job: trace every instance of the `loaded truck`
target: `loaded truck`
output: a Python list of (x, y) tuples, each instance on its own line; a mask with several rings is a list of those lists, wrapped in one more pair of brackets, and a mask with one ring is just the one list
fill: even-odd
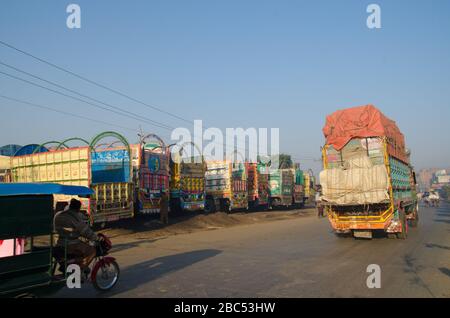
[(269, 199), (271, 208), (281, 207), (290, 208), (300, 208), (304, 206), (305, 200), (305, 183), (303, 171), (299, 167), (299, 165), (295, 165), (295, 168), (282, 168), (271, 172), (269, 176), (269, 181), (270, 185), (269, 190), (270, 197)]
[(418, 218), (418, 208), (415, 173), (410, 163), (410, 154), (405, 145), (405, 139), (394, 121), (390, 120), (373, 105), (368, 105), (338, 111), (328, 116), (323, 131), (326, 141), (322, 154), (323, 160), (323, 170), (320, 174), (320, 183), (322, 187), (322, 194), (321, 203), (324, 207), (332, 227), (337, 234), (350, 233), (355, 237), (371, 238), (376, 230), (401, 239), (406, 239), (408, 231), (408, 220), (412, 226), (417, 226)]
[(305, 183), (304, 174), (302, 170), (300, 168), (298, 164), (292, 169), (292, 173), (294, 177), (293, 188), (293, 198), (292, 203), (293, 207), (297, 208), (301, 208), (304, 206), (305, 202)]
[(254, 163), (246, 162), (245, 166), (246, 168), (247, 176), (248, 200), (249, 208), (252, 209), (268, 208), (269, 202), (269, 167), (261, 163)]
[(205, 208), (205, 212), (209, 213), (217, 211), (231, 212), (232, 210), (241, 209), (248, 209), (248, 201), (247, 178), (245, 166), (243, 163), (234, 163), (229, 160), (222, 160), (218, 161), (208, 161), (206, 164), (207, 167), (205, 175), (206, 204)]
[(146, 142), (142, 142), (140, 145), (141, 156), (138, 170), (136, 174), (137, 178), (136, 182), (137, 186), (135, 195), (135, 199), (138, 206), (137, 210), (141, 215), (150, 214), (156, 214), (160, 213), (162, 192), (166, 192), (169, 191), (169, 176), (170, 172), (169, 167), (169, 152), (162, 140), (156, 138), (156, 141)]
[[(191, 211), (195, 211), (204, 210), (205, 206), (205, 200), (206, 196), (205, 191), (205, 163), (202, 156), (189, 156), (189, 158), (184, 158), (181, 156), (186, 145), (181, 147), (180, 152), (172, 152), (170, 163), (170, 206), (172, 212)], [(195, 148), (199, 149), (194, 145)]]
[(306, 172), (304, 172), (304, 202), (307, 203), (312, 203), (315, 196), (315, 189), (316, 185), (315, 182), (315, 178), (311, 170)]
[[(89, 187), (95, 192), (90, 198), (82, 200), (82, 209), (88, 213), (91, 223), (103, 223), (133, 217), (134, 213), (133, 200), (133, 193), (134, 189), (132, 178), (130, 156), (130, 149), (128, 145), (118, 148), (96, 149), (90, 146), (74, 148), (51, 150), (46, 149), (41, 152), (11, 157), (11, 166), (12, 182), (17, 183), (44, 182), (68, 185), (76, 185)], [(71, 198), (67, 196), (55, 196), (55, 209), (58, 210), (65, 206)]]
[(270, 208), (285, 207), (289, 207), (293, 204), (294, 176), (293, 172), (291, 168), (282, 168), (270, 172), (269, 177), (269, 202)]

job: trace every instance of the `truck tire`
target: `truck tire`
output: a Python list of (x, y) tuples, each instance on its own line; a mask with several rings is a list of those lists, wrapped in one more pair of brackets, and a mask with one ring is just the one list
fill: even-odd
[(227, 200), (224, 200), (221, 205), (221, 210), (226, 213), (229, 214), (231, 213), (231, 202)]
[(178, 216), (182, 214), (181, 204), (181, 200), (178, 198), (170, 200), (170, 211), (173, 216)]
[(259, 200), (260, 199), (256, 198), (251, 207), (250, 207), (252, 211), (258, 211), (260, 208)]
[(398, 239), (403, 239), (403, 240), (407, 239), (408, 233), (408, 223), (406, 217), (405, 211), (402, 209), (400, 210), (399, 211), (399, 217), (402, 227), (402, 232), (396, 234)]
[(216, 212), (216, 210), (215, 203), (213, 199), (207, 199), (205, 203), (205, 206), (204, 210), (207, 214)]

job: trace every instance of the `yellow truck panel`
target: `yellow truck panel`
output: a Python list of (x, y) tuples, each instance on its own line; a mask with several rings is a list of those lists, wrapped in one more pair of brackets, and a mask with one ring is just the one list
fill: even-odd
[[(82, 199), (83, 209), (86, 209), (90, 216), (92, 223), (101, 223), (120, 219), (133, 217), (134, 213), (133, 202), (133, 195), (134, 187), (132, 182), (121, 182), (99, 183), (93, 184), (91, 178), (91, 149), (88, 147), (80, 147), (46, 152), (11, 158), (12, 182), (45, 182), (58, 183), (66, 185), (75, 185), (91, 187), (94, 191), (94, 195), (89, 199)], [(70, 200), (70, 196), (55, 196), (55, 204), (57, 205)]]

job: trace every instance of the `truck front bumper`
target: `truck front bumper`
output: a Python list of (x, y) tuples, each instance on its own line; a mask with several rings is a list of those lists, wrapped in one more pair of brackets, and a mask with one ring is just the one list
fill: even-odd
[(204, 210), (205, 208), (205, 202), (203, 201), (201, 202), (182, 202), (181, 205), (182, 210), (189, 211), (195, 211)]

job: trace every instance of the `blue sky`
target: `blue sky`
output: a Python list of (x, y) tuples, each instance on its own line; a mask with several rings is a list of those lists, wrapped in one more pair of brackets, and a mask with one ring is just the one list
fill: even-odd
[[(397, 122), (407, 139), (416, 167), (450, 167), (449, 127), (450, 110), (450, 1), (358, 1), (252, 1), (219, 0), (117, 1), (13, 1), (1, 0), (0, 5), (0, 39), (24, 50), (189, 120), (203, 119), (205, 125), (217, 127), (280, 127), (281, 149), (301, 159), (302, 167), (318, 170), (321, 165), (310, 158), (320, 158), (320, 147), (324, 142), (321, 130), (327, 115), (337, 109), (372, 103)], [(76, 136), (90, 138), (99, 132), (112, 129), (122, 133), (133, 143), (138, 139), (135, 132), (31, 108), (0, 98), (0, 145), (11, 143), (37, 143)], [(88, 95), (174, 127), (187, 126), (188, 124), (117, 96), (0, 46), (0, 61), (9, 64)], [(0, 74), (0, 94), (22, 99), (136, 129), (141, 125), (144, 131), (167, 135), (167, 131), (101, 110), (10, 79)], [(371, 3), (380, 4), (382, 11), (382, 30), (369, 30), (366, 26), (366, 6)], [(76, 31), (66, 28), (66, 5), (77, 2), (81, 8), (82, 27)], [(0, 64), (0, 71), (16, 74)]]

